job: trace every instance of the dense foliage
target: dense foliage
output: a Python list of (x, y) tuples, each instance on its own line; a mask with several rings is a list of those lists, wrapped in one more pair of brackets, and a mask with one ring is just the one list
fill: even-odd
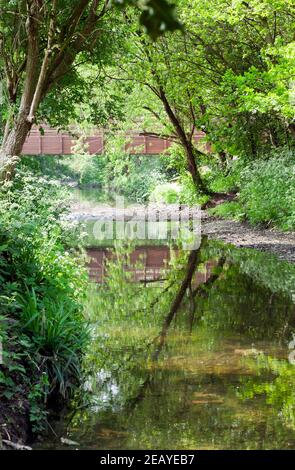
[(240, 199), (245, 208), (245, 213), (250, 222), (257, 223), (271, 224), (286, 230), (295, 228), (295, 153), (284, 151), (272, 153), (267, 158), (246, 167), (242, 175)]
[(238, 201), (227, 203), (215, 208), (211, 212), (218, 216), (231, 218), (239, 220), (247, 219), (253, 224), (260, 224), (277, 227), (283, 230), (294, 230), (295, 226), (295, 178), (295, 156), (294, 152), (283, 148), (264, 155), (257, 161), (243, 165), (239, 170), (238, 174), (235, 174), (232, 183), (238, 186), (240, 192)]
[(293, 89), (294, 61), (294, 6), (291, 0), (282, 0), (275, 3), (269, 1), (231, 2), (224, 0), (189, 1), (177, 1), (177, 12), (183, 23), (184, 31), (169, 33), (155, 42), (138, 32), (136, 15), (129, 14), (125, 26), (127, 34), (115, 54), (116, 60), (103, 73), (117, 85), (129, 83), (128, 98), (125, 103), (125, 115), (129, 128), (135, 126), (146, 134), (166, 136), (172, 142), (177, 142), (182, 150), (183, 165), (190, 173), (195, 185), (199, 191), (212, 192), (200, 170), (209, 148), (195, 144), (194, 135), (195, 130), (203, 130), (211, 147), (209, 154), (214, 165), (216, 157), (224, 169), (237, 156), (246, 160), (259, 160), (261, 154), (286, 145), (294, 145), (294, 97)]
[(62, 200), (64, 196), (56, 185), (43, 178), (37, 178), (27, 173), (19, 173), (12, 184), (8, 183), (1, 186), (0, 229), (0, 293), (1, 337), (3, 344), (4, 361), (0, 371), (0, 388), (1, 402), (15, 403), (29, 399), (29, 412), (34, 431), (44, 424), (45, 410), (46, 403), (53, 395), (62, 399), (67, 398), (79, 383), (81, 376), (81, 360), (88, 336), (86, 324), (83, 317), (82, 306), (86, 283), (86, 274), (71, 249), (72, 236), (61, 216), (66, 209)]

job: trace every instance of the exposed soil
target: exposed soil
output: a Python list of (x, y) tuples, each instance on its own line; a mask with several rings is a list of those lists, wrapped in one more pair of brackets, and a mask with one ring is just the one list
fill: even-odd
[(13, 448), (4, 442), (9, 441), (17, 445), (23, 445), (31, 434), (30, 429), (28, 416), (29, 410), (29, 406), (26, 397), (28, 390), (23, 390), (17, 396), (12, 399), (6, 400), (1, 399), (0, 406), (0, 450), (10, 450)]
[(230, 193), (218, 193), (214, 194), (212, 198), (206, 203), (202, 206), (202, 209), (207, 210), (205, 209), (213, 208), (226, 202), (230, 202), (234, 201), (237, 197), (237, 195), (234, 191)]
[(249, 248), (253, 248), (262, 251), (271, 252), (278, 256), (279, 259), (285, 260), (291, 263), (295, 263), (295, 232), (281, 232), (273, 229), (253, 228), (247, 223), (243, 223), (230, 220), (223, 220), (212, 217), (205, 213), (204, 212), (202, 219), (202, 233), (206, 235), (211, 239), (217, 239), (234, 245), (238, 247)]

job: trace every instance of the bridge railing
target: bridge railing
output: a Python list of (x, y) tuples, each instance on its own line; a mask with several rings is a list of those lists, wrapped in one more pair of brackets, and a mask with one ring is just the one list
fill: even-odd
[[(75, 153), (73, 149), (77, 140), (68, 133), (58, 131), (47, 126), (42, 126), (44, 130), (41, 134), (38, 127), (33, 127), (23, 146), (22, 153), (28, 155), (69, 155)], [(130, 131), (126, 135), (125, 151), (131, 154), (138, 154), (157, 155), (163, 153), (172, 143), (166, 139), (163, 139), (156, 136), (144, 135), (137, 132)], [(103, 130), (97, 130), (96, 134), (85, 138), (85, 142), (88, 147), (89, 154), (103, 154), (105, 150), (105, 138)], [(197, 132), (195, 136), (196, 143), (204, 137), (204, 132)]]

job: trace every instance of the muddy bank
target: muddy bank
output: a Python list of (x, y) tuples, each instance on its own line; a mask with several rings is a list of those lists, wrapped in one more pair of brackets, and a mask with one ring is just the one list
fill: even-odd
[(25, 390), (26, 393), (20, 392), (17, 397), (8, 400), (8, 399), (1, 400), (0, 407), (0, 450), (21, 450), (24, 445), (32, 436), (29, 421), (29, 405), (26, 396), (29, 392), (29, 390)]
[[(32, 428), (29, 417), (30, 409), (29, 395), (31, 391), (29, 383), (29, 369), (26, 362), (21, 360), (22, 350), (24, 346), (15, 339), (18, 331), (13, 328), (8, 330), (5, 346), (6, 354), (4, 364), (0, 364), (0, 375), (4, 372), (3, 379), (0, 384), (0, 450), (21, 450), (25, 443), (32, 439)], [(14, 325), (14, 321), (10, 319), (9, 324)]]
[(152, 204), (147, 207), (142, 205), (131, 205), (125, 208), (116, 208), (106, 204), (94, 204), (75, 202), (71, 208), (69, 219), (83, 222), (91, 220), (108, 221), (122, 219), (126, 221), (135, 220), (140, 221), (147, 220), (149, 216), (153, 220), (179, 220), (180, 209), (182, 212), (182, 220), (193, 217), (201, 218), (202, 233), (212, 239), (217, 239), (234, 245), (238, 247), (249, 248), (253, 248), (262, 251), (272, 252), (282, 259), (295, 264), (295, 232), (282, 232), (271, 229), (253, 228), (249, 224), (228, 220), (222, 220), (211, 216), (204, 210), (200, 210), (196, 207), (191, 208), (187, 212), (184, 207), (177, 204), (166, 205), (162, 204)]
[(238, 247), (251, 248), (267, 252), (271, 252), (278, 256), (279, 259), (285, 260), (291, 263), (295, 263), (295, 232), (281, 232), (276, 230), (270, 229), (253, 228), (247, 223), (242, 223), (230, 220), (224, 220), (218, 219), (208, 216), (205, 211), (202, 216), (202, 232), (211, 239), (217, 239), (234, 245)]

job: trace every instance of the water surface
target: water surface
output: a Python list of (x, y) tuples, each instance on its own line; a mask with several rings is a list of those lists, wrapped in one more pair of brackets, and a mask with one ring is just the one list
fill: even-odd
[[(148, 283), (134, 276), (134, 265), (142, 273), (146, 258), (134, 258), (135, 248), (113, 254), (105, 263), (101, 281), (90, 291), (86, 313), (92, 321), (93, 340), (85, 362), (87, 373), (82, 402), (79, 396), (73, 403), (73, 410), (52, 424), (57, 436), (50, 435), (38, 448), (66, 448), (59, 442), (62, 436), (77, 442), (82, 449), (295, 449), (295, 366), (289, 363), (290, 342), (295, 331), (294, 280), (294, 266), (278, 260), (273, 256), (251, 250), (241, 250), (203, 239), (201, 249), (191, 253), (161, 248), (154, 260), (163, 275)], [(184, 285), (184, 294), (174, 314), (173, 309)]]

